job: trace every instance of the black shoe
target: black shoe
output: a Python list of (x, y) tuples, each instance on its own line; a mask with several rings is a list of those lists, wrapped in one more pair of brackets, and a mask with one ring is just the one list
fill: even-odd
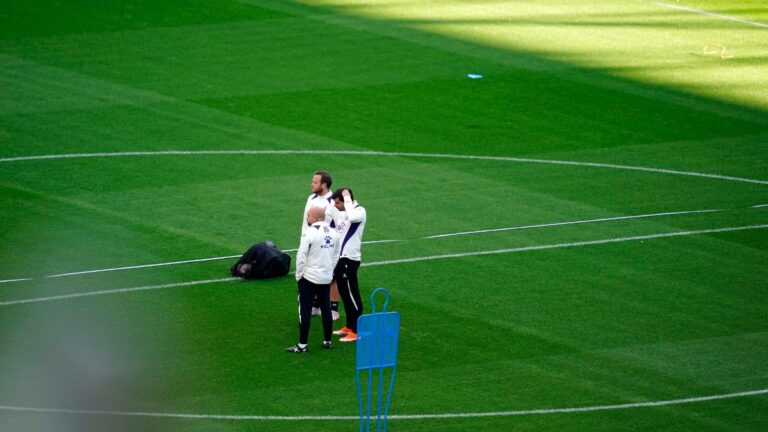
[(332, 344), (331, 341), (324, 341), (322, 345), (322, 348), (325, 349), (330, 349), (332, 348)]
[(286, 352), (295, 353), (306, 353), (308, 350), (307, 346), (303, 348), (298, 345), (296, 345), (285, 349)]

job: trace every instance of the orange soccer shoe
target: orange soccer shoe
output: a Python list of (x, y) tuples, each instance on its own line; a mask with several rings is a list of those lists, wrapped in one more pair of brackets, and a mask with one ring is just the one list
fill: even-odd
[(353, 333), (352, 329), (349, 328), (345, 326), (339, 330), (334, 331), (333, 334), (336, 335), (346, 335), (350, 333)]

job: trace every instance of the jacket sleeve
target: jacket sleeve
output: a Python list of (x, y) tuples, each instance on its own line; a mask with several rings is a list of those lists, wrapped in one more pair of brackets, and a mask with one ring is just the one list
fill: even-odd
[(331, 225), (331, 221), (335, 223), (336, 218), (337, 218), (336, 214), (337, 210), (333, 204), (331, 203), (326, 207), (325, 216), (325, 222)]
[(338, 262), (340, 255), (341, 248), (340, 243), (340, 237), (336, 234), (335, 244), (334, 247), (332, 261), (332, 275), (334, 271)]
[(309, 198), (306, 204), (305, 203), (305, 208), (303, 213), (302, 214), (302, 219), (300, 233), (304, 233), (307, 227), (306, 215), (307, 215), (308, 208), (309, 202)]
[(366, 212), (364, 208), (355, 202), (352, 201), (349, 197), (345, 197), (345, 207), (347, 215), (347, 219), (352, 223), (356, 223), (364, 221), (366, 218)]
[(299, 247), (296, 254), (296, 264), (295, 277), (297, 281), (302, 278), (305, 270), (310, 242), (310, 237), (313, 231), (307, 230), (302, 235)]

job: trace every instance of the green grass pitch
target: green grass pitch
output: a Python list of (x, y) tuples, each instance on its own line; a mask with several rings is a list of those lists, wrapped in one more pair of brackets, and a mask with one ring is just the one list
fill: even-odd
[(540, 1), (196, 0), (76, 1), (4, 0), (0, 6), (0, 431), (358, 431), (353, 346), (336, 342), (332, 351), (320, 350), (320, 322), (313, 322), (308, 355), (283, 353), (297, 338), (295, 283), (291, 277), (257, 282), (229, 281), (228, 267), (249, 245), (269, 238), (288, 251), (298, 246), (301, 213), (314, 170), (330, 170), (336, 186), (350, 186), (369, 213), (360, 275), (364, 300), (379, 286), (391, 291), (390, 309), (402, 315), (399, 362), (388, 428), (393, 431), (739, 431), (768, 429), (768, 46), (768, 7), (760, 0), (713, 1), (565, 0)]

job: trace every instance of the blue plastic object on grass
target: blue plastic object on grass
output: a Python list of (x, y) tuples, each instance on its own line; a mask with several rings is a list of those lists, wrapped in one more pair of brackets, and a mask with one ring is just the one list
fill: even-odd
[[(360, 417), (360, 431), (370, 431), (371, 413), (373, 395), (373, 376), (376, 368), (379, 375), (377, 396), (377, 431), (386, 431), (388, 410), (390, 406), (397, 364), (397, 352), (400, 323), (400, 314), (396, 312), (386, 312), (390, 296), (388, 291), (383, 288), (378, 288), (372, 293), (371, 298), (372, 313), (358, 317), (358, 329), (356, 345), (356, 379)], [(362, 387), (360, 377), (361, 371), (368, 370), (367, 397), (367, 408), (364, 414), (364, 405), (362, 395)], [(391, 368), (391, 374), (385, 407), (382, 412), (384, 375), (385, 368)], [(386, 297), (381, 313), (376, 311), (375, 296), (380, 292), (384, 293)]]

